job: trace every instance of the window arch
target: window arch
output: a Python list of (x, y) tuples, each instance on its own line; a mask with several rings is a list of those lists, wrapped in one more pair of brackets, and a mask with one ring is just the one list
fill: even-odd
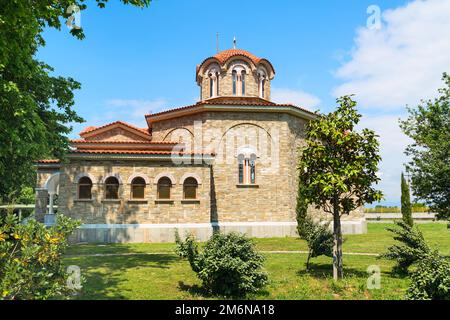
[(197, 197), (198, 181), (193, 177), (189, 177), (185, 179), (183, 185), (183, 195), (184, 199), (190, 200), (194, 200), (198, 198)]
[(168, 177), (162, 177), (158, 180), (157, 187), (157, 198), (159, 199), (163, 199), (168, 200), (166, 199), (171, 199), (171, 194), (172, 182), (170, 178)]
[(246, 76), (245, 70), (242, 70), (241, 75), (241, 95), (244, 96), (245, 96), (245, 74)]
[(209, 80), (209, 98), (216, 97), (219, 95), (219, 75), (218, 66), (214, 66), (210, 68), (207, 73)]
[(233, 68), (231, 75), (232, 75), (232, 92), (234, 96), (244, 96), (245, 94), (245, 84), (246, 74), (247, 74), (246, 70), (243, 66), (239, 65), (238, 65)]
[(266, 73), (263, 69), (259, 69), (261, 70), (258, 70), (258, 77), (259, 83), (258, 81), (259, 93), (259, 97), (261, 98), (265, 98), (265, 86), (266, 80), (267, 78)]
[(135, 177), (131, 182), (131, 198), (134, 199), (143, 199), (145, 198), (145, 194), (146, 182), (143, 177)]
[(119, 197), (119, 181), (116, 177), (112, 176), (109, 176), (105, 181), (105, 199), (111, 199), (109, 200), (118, 199)]
[(92, 185), (93, 185), (92, 181), (89, 177), (85, 176), (82, 176), (78, 181), (78, 199), (81, 199), (88, 200), (92, 199)]
[(256, 155), (253, 153), (249, 154), (241, 153), (238, 156), (238, 178), (239, 184), (255, 184), (256, 182)]
[(232, 89), (233, 95), (237, 95), (237, 72), (238, 71), (234, 70), (232, 72)]

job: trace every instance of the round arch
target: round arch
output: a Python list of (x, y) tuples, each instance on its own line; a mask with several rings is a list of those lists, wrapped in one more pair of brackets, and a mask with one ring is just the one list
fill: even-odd
[(158, 184), (158, 182), (162, 177), (166, 177), (170, 179), (173, 186), (174, 185), (176, 184), (176, 180), (172, 174), (165, 172), (164, 172), (155, 176), (154, 180), (154, 184)]
[(198, 174), (194, 173), (186, 173), (181, 177), (180, 182), (180, 184), (183, 185), (186, 179), (191, 177), (197, 180), (197, 182), (199, 185), (202, 184), (202, 180)]
[(102, 184), (104, 184), (107, 178), (108, 179), (110, 177), (115, 177), (119, 182), (119, 184), (123, 184), (123, 182), (121, 178), (119, 173), (110, 173), (108, 174), (103, 177), (102, 178), (100, 182)]
[(46, 181), (44, 187), (48, 192), (50, 194), (59, 194), (59, 188), (60, 176), (60, 172), (59, 172), (52, 174)]
[(97, 182), (97, 179), (92, 174), (84, 172), (80, 172), (82, 173), (78, 173), (74, 178), (74, 179), (73, 183), (78, 183), (79, 180), (84, 177), (88, 177), (92, 182), (94, 184), (98, 183)]
[(133, 179), (138, 177), (143, 178), (146, 184), (150, 184), (150, 178), (146, 175), (142, 173), (134, 173), (128, 178), (127, 183), (130, 184), (132, 183)]

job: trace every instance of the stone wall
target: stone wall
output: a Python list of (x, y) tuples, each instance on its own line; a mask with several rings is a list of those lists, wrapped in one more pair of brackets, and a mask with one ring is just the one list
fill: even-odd
[[(70, 164), (63, 166), (60, 178), (60, 190), (58, 211), (76, 219), (80, 219), (84, 224), (135, 224), (204, 223), (210, 221), (210, 203), (209, 199), (210, 185), (210, 170), (207, 165), (183, 166), (175, 166), (171, 162), (133, 161), (107, 161), (97, 160), (89, 161), (71, 160)], [(193, 174), (201, 179), (198, 189), (198, 201), (184, 201), (181, 179), (186, 174)], [(158, 201), (157, 196), (157, 187), (155, 178), (167, 174), (175, 180), (171, 190), (171, 201)], [(77, 197), (78, 192), (77, 177), (86, 172), (93, 179), (92, 200), (81, 200)], [(121, 180), (119, 191), (119, 200), (106, 200), (104, 195), (106, 191), (102, 180), (110, 174), (114, 175)], [(129, 179), (137, 174), (144, 177), (149, 183), (145, 186), (145, 200), (131, 200), (131, 187)]]
[[(173, 128), (182, 128), (198, 136), (201, 131), (201, 146), (205, 152), (213, 151), (217, 153), (213, 167), (211, 201), (213, 217), (220, 222), (295, 221), (295, 211), (297, 195), (298, 179), (297, 165), (300, 147), (304, 144), (305, 120), (287, 114), (262, 112), (255, 113), (235, 112), (208, 112), (154, 123), (152, 131), (154, 139), (169, 139)], [(243, 186), (238, 184), (238, 173), (237, 150), (241, 145), (256, 144), (257, 152), (261, 151), (260, 145), (261, 133), (268, 141), (272, 141), (272, 145), (274, 149), (265, 154), (258, 154), (259, 158), (256, 163), (256, 186)], [(363, 219), (363, 213), (362, 208), (355, 211), (349, 216), (344, 216), (343, 220)], [(228, 134), (234, 131), (236, 134), (232, 143), (232, 153), (223, 147), (229, 139)], [(327, 214), (311, 207), (310, 212), (314, 215), (321, 218), (331, 218)], [(279, 162), (278, 167), (272, 162), (274, 155), (272, 151), (276, 152)], [(225, 150), (226, 155), (221, 160), (221, 151)], [(271, 158), (267, 162), (266, 154)], [(256, 140), (254, 136), (255, 130), (257, 134)], [(196, 120), (198, 125), (193, 126)]]

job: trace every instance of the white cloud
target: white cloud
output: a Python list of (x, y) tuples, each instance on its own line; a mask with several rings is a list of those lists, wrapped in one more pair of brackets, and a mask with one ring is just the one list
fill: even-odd
[(382, 160), (379, 166), (379, 171), (377, 174), (381, 180), (377, 187), (382, 190), (385, 196), (385, 201), (391, 203), (399, 203), (400, 199), (400, 177), (401, 173), (404, 168), (403, 164), (407, 162), (407, 158), (404, 152), (406, 145), (412, 142), (401, 130), (398, 123), (400, 116), (384, 115), (378, 116), (363, 116), (358, 126), (359, 129), (364, 128), (368, 128), (373, 130), (379, 135), (380, 147), (380, 152)]
[(278, 103), (290, 103), (302, 107), (313, 109), (318, 107), (320, 103), (320, 99), (313, 95), (301, 90), (296, 90), (284, 88), (271, 88), (271, 100)]
[(403, 108), (406, 104), (417, 105), (421, 100), (434, 97), (437, 93), (437, 88), (442, 87), (441, 76), (444, 71), (450, 71), (450, 0), (430, 0), (426, 1), (416, 0), (403, 7), (385, 11), (382, 16), (383, 22), (380, 30), (370, 30), (366, 28), (360, 28), (357, 32), (354, 48), (351, 53), (351, 58), (336, 71), (335, 75), (345, 81), (332, 92), (336, 96), (355, 93), (358, 102), (364, 107), (379, 108), (386, 110), (394, 110)]

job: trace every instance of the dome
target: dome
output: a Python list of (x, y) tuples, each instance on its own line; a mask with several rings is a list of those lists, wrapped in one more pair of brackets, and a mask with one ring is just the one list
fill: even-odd
[(232, 57), (237, 56), (244, 56), (248, 58), (256, 65), (262, 60), (251, 53), (245, 50), (239, 49), (229, 49), (220, 52), (213, 56), (222, 64), (223, 64), (227, 61)]
[(267, 59), (261, 58), (245, 50), (233, 48), (222, 51), (204, 60), (196, 69), (196, 81), (200, 88), (200, 100), (226, 96), (257, 97), (270, 100), (270, 81), (274, 78), (275, 72), (273, 66)]

